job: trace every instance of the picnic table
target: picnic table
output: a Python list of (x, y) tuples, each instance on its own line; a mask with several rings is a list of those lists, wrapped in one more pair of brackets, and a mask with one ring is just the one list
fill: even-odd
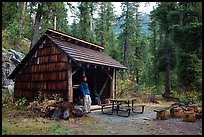
[[(105, 114), (112, 115), (114, 111), (116, 111), (118, 116), (130, 117), (129, 116), (132, 109), (133, 114), (134, 113), (140, 113), (140, 114), (144, 112), (144, 106), (146, 105), (135, 105), (135, 100), (136, 102), (137, 98), (120, 98), (116, 99), (109, 99), (110, 101), (110, 103), (102, 104), (101, 107), (102, 105), (101, 109), (103, 114)], [(111, 112), (107, 113), (108, 112), (104, 112), (105, 107), (108, 107), (106, 106), (111, 106)], [(136, 111), (135, 108), (137, 107), (141, 107), (141, 111)], [(122, 113), (120, 112), (124, 112)], [(124, 113), (125, 112), (125, 115)]]

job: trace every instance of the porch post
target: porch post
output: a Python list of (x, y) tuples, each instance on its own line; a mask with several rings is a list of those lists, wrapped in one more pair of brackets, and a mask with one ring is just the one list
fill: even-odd
[(68, 96), (67, 94), (68, 98), (68, 102), (73, 102), (73, 94), (72, 81), (72, 67), (70, 62), (68, 62)]
[(115, 98), (115, 69), (113, 68), (112, 72), (112, 76), (110, 88), (110, 98)]

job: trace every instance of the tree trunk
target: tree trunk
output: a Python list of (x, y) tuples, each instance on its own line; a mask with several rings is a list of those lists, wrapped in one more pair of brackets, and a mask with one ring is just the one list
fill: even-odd
[(139, 70), (140, 69), (136, 68), (136, 83), (139, 84)]
[(26, 2), (22, 2), (21, 9), (20, 21), (20, 25), (21, 29), (23, 29), (24, 23), (25, 14), (26, 6)]
[(169, 40), (168, 42), (169, 38), (169, 34), (167, 31), (165, 35), (166, 47), (166, 74), (165, 89), (165, 94), (164, 92), (163, 97), (168, 98), (169, 98), (171, 93), (171, 89), (170, 74), (170, 55), (169, 51), (170, 53), (169, 48), (170, 50), (169, 45)]
[(35, 18), (35, 22), (33, 30), (32, 41), (31, 40), (30, 50), (31, 50), (37, 41), (38, 37), (38, 33), (40, 25), (41, 17), (42, 16), (40, 12), (41, 12), (41, 8), (43, 7), (39, 4), (38, 3), (38, 8)]
[[(129, 17), (129, 4), (127, 1), (127, 5), (126, 18), (126, 25), (125, 23), (126, 26), (125, 31), (124, 35), (125, 33), (124, 46), (124, 61), (123, 65), (127, 67), (127, 47), (128, 41), (127, 43), (128, 37), (128, 24), (127, 20)], [(122, 79), (124, 79), (124, 71), (122, 74)]]
[(56, 14), (54, 17), (54, 30), (56, 30)]
[(128, 4), (129, 4), (127, 1), (127, 5), (126, 18), (126, 24), (125, 35), (124, 48), (124, 66), (127, 66), (127, 46), (128, 32), (128, 21), (127, 23), (128, 15), (128, 7), (129, 9)]
[(90, 42), (92, 42), (92, 37), (93, 23), (93, 9), (91, 9), (90, 13), (91, 11), (90, 22)]

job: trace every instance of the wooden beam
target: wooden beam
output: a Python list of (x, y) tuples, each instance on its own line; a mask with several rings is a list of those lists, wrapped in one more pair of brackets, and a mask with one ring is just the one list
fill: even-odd
[(94, 43), (88, 42), (78, 38), (76, 38), (72, 36), (59, 32), (49, 29), (49, 33), (50, 32), (53, 34), (63, 35), (63, 36), (74, 39), (75, 40), (80, 41), (80, 42), (88, 44), (96, 47), (102, 50), (105, 50), (103, 49), (105, 48), (100, 45), (98, 45)]
[(107, 78), (104, 84), (99, 93), (99, 96), (101, 96), (107, 84), (109, 78), (107, 76)]
[(76, 40), (74, 43), (74, 44), (78, 44), (79, 41)]
[(68, 96), (67, 94), (68, 98), (68, 102), (73, 102), (73, 94), (72, 81), (72, 68), (71, 63), (68, 63)]
[(111, 80), (113, 79), (107, 70), (105, 70), (106, 74), (108, 75)]
[(74, 75), (80, 68), (81, 67), (78, 68), (72, 72), (72, 75)]
[(113, 69), (112, 73), (112, 77), (110, 85), (110, 98), (115, 98), (115, 69)]

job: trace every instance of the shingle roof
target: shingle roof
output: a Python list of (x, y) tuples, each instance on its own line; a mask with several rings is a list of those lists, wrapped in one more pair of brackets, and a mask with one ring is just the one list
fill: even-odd
[(123, 65), (101, 51), (104, 49), (102, 46), (89, 42), (76, 38), (72, 36), (67, 35), (57, 31), (51, 30), (49, 29), (40, 39), (34, 46), (33, 48), (17, 66), (13, 71), (8, 77), (8, 79), (13, 79), (21, 69), (32, 56), (39, 47), (39, 45), (41, 45), (46, 38), (50, 39), (53, 42), (61, 49), (72, 59), (78, 62), (86, 63), (90, 64), (99, 65), (116, 68), (117, 69), (127, 69)]
[(72, 44), (73, 43), (64, 42), (54, 38), (48, 37), (64, 51), (73, 59), (79, 62), (89, 63), (93, 64), (106, 66), (111, 67), (123, 69), (127, 68), (123, 66), (123, 65), (112, 58), (104, 53), (99, 51), (97, 51), (87, 48)]

